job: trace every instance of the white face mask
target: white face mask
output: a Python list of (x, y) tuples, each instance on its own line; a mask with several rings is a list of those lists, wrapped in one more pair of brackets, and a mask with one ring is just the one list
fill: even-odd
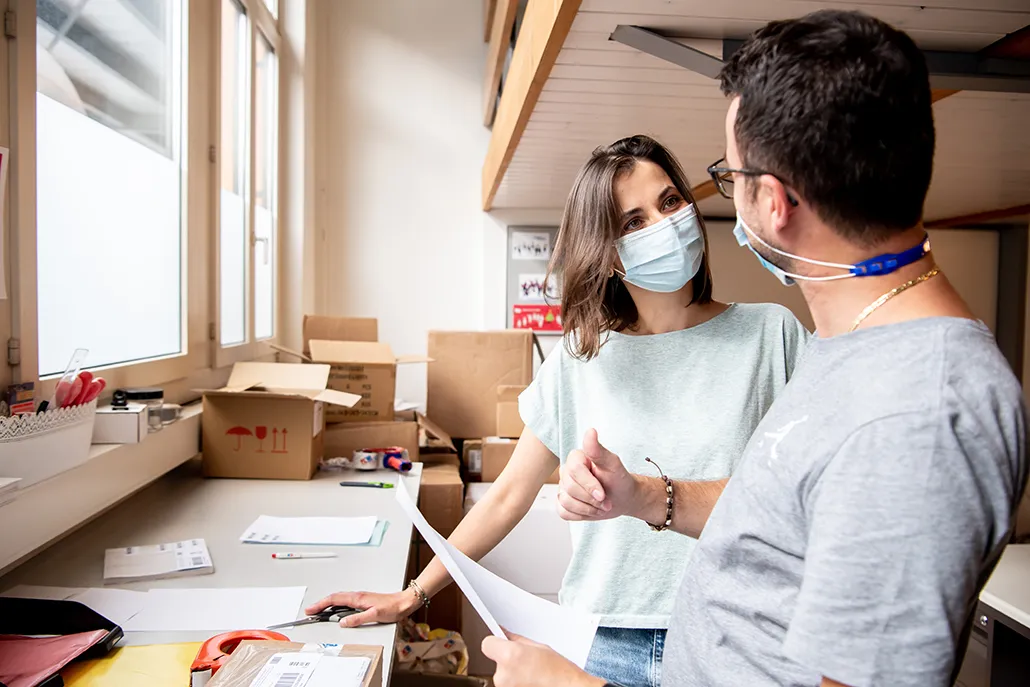
[[(740, 246), (747, 245), (763, 266), (777, 277), (782, 284), (789, 286), (795, 284), (795, 280), (803, 280), (815, 282), (825, 282), (857, 277), (885, 275), (922, 258), (931, 251), (929, 239), (926, 235), (921, 243), (907, 250), (897, 254), (882, 254), (855, 264), (846, 264), (822, 261), (806, 258), (775, 248), (758, 236), (744, 221), (738, 212), (734, 234)], [(752, 238), (769, 250), (775, 253), (794, 260), (818, 266), (848, 271), (846, 274), (813, 277), (790, 273), (775, 265), (758, 253), (751, 244)]]
[(626, 282), (653, 292), (668, 293), (680, 290), (697, 274), (704, 251), (704, 241), (694, 204), (683, 209), (651, 226), (618, 239), (615, 245), (625, 271), (622, 276)]

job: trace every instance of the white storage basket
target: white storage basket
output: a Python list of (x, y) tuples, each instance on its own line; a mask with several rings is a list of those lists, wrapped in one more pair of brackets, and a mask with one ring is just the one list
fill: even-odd
[(19, 490), (82, 464), (89, 458), (96, 408), (96, 401), (87, 404), (40, 413), (0, 419), (0, 477), (20, 477)]

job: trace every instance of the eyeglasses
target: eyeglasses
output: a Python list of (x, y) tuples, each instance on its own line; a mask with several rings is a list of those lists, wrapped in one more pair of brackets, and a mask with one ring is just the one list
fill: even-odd
[[(787, 183), (776, 175), (766, 171), (731, 168), (721, 166), (727, 159), (721, 158), (708, 167), (707, 170), (717, 190), (725, 198), (733, 200), (733, 174), (738, 174), (757, 177), (767, 175), (774, 177), (786, 187)], [(797, 201), (788, 191), (787, 198), (792, 205), (797, 206)]]

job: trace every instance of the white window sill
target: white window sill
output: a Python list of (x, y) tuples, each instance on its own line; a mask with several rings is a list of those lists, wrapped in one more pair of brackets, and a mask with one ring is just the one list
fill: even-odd
[(0, 508), (0, 532), (4, 533), (0, 541), (0, 574), (4, 573), (199, 453), (201, 404), (184, 407), (181, 419), (146, 438), (142, 443), (126, 445), (93, 445), (85, 463), (18, 492), (14, 501)]

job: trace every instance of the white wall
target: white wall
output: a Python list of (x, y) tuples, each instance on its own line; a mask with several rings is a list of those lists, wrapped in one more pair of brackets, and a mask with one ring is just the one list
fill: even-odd
[[(325, 0), (319, 3), (317, 148), (319, 183), (317, 213), (320, 237), (318, 309), (326, 314), (379, 317), (380, 335), (399, 354), (425, 352), (428, 329), (481, 329), (484, 325), (484, 215), (480, 209), (481, 171), (490, 134), (482, 125), (482, 88), (486, 58), (481, 4), (460, 0)], [(398, 397), (423, 402), (425, 395), (425, 366), (398, 372)]]

